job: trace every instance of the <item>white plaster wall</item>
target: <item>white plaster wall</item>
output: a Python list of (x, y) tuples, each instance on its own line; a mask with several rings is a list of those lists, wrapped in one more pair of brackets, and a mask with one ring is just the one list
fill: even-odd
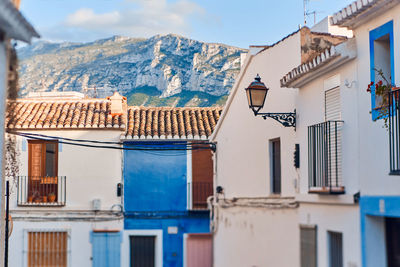
[(42, 230), (49, 231), (57, 231), (61, 230), (69, 232), (68, 246), (69, 252), (67, 261), (69, 267), (80, 266), (92, 266), (91, 256), (92, 258), (92, 246), (90, 242), (90, 233), (94, 230), (103, 230), (107, 229), (112, 230), (123, 230), (123, 220), (118, 221), (102, 222), (54, 222), (45, 221), (37, 222), (15, 221), (13, 231), (10, 238), (9, 253), (9, 266), (18, 267), (27, 267), (27, 236), (23, 236), (26, 230), (38, 231)]
[(361, 185), (361, 195), (398, 195), (400, 186), (400, 177), (388, 175), (389, 171), (389, 140), (388, 131), (384, 129), (382, 120), (373, 122), (370, 114), (371, 106), (371, 99), (370, 94), (365, 91), (370, 80), (370, 64), (369, 41), (369, 32), (393, 19), (394, 43), (394, 57), (395, 79), (396, 85), (400, 85), (400, 52), (399, 48), (400, 26), (400, 5), (397, 5), (381, 15), (368, 20), (365, 24), (354, 30), (357, 42), (358, 55), (357, 60), (357, 81), (359, 86), (357, 98), (359, 105), (358, 111), (359, 125), (359, 130), (358, 134), (360, 146), (359, 159), (360, 165), (358, 166)]
[[(58, 154), (58, 176), (66, 176), (66, 203), (65, 207), (17, 207), (17, 203), (16, 184), (14, 186), (10, 208), (15, 209), (43, 210), (48, 209), (57, 210), (61, 209), (66, 210), (92, 210), (92, 199), (101, 199), (101, 210), (109, 210), (113, 205), (122, 203), (121, 197), (117, 197), (117, 184), (122, 182), (122, 150), (92, 148), (62, 144)], [(121, 132), (114, 130), (68, 130), (64, 131), (31, 131), (31, 133), (42, 134), (52, 136), (58, 136), (66, 138), (107, 141), (111, 141), (118, 142)], [(28, 176), (28, 146), (26, 141), (26, 150), (22, 152), (22, 137), (18, 137), (18, 147), (20, 150), (20, 175)], [(114, 210), (120, 210), (114, 206)]]
[(349, 38), (353, 37), (353, 33), (352, 31), (347, 29), (347, 28), (336, 26), (331, 24), (330, 20), (331, 16), (327, 16), (312, 27), (311, 30), (315, 32), (322, 32), (329, 33), (333, 35), (338, 35), (345, 36)]
[[(8, 79), (8, 71), (7, 73), (8, 64), (6, 48), (6, 43), (0, 41), (0, 97), (1, 101), (0, 108), (0, 125), (4, 125), (5, 112), (6, 90), (7, 83)], [(4, 153), (4, 127), (0, 127), (0, 155), (2, 155), (0, 158), (0, 166), (2, 167), (0, 173), (0, 190), (1, 196), (5, 196), (4, 167), (3, 169), (4, 163), (3, 159)], [(0, 260), (2, 260), (4, 255), (4, 220), (1, 220), (0, 225), (1, 228), (0, 233)], [(3, 218), (5, 213), (5, 205), (3, 202), (3, 198), (1, 197), (0, 200), (0, 218)]]
[[(356, 71), (356, 61), (354, 60), (316, 79), (299, 89), (298, 97), (296, 100), (296, 106), (298, 113), (298, 125), (296, 133), (296, 142), (300, 144), (300, 194), (308, 194), (308, 188), (308, 126), (324, 122), (325, 120), (325, 92), (324, 83), (334, 76), (340, 77), (340, 95), (341, 115), (343, 122), (341, 134), (342, 144), (341, 162), (342, 178), (346, 193), (352, 196), (360, 190), (358, 167), (359, 162), (358, 121), (358, 115), (357, 111), (358, 101), (357, 95), (360, 90), (354, 82), (357, 78)], [(352, 85), (349, 89), (345, 84), (346, 80)], [(319, 199), (323, 199), (327, 196), (321, 195), (317, 195)], [(339, 199), (344, 197), (338, 196), (334, 197)]]
[(281, 188), (283, 196), (293, 195), (295, 191), (293, 182), (297, 175), (293, 167), (294, 136), (295, 132), (293, 127), (286, 128), (271, 118), (264, 120), (259, 116), (255, 117), (253, 111), (249, 109), (244, 89), (253, 81), (257, 73), (259, 74), (265, 84), (269, 89), (264, 108), (261, 112), (294, 112), (294, 98), (297, 93), (297, 89), (280, 88), (280, 78), (291, 69), (300, 64), (300, 34), (298, 33), (275, 46), (264, 51), (254, 56), (247, 69), (244, 69), (244, 76), (235, 95), (231, 96), (233, 99), (214, 141), (217, 141), (217, 168), (216, 185), (223, 186), (226, 198), (235, 197), (242, 197), (269, 196), (271, 191), (270, 184), (269, 139), (281, 138), (281, 149), (282, 181)]
[(297, 221), (297, 209), (264, 209), (235, 207), (226, 209), (219, 209), (218, 224), (219, 226), (217, 231), (214, 235), (214, 266), (223, 267), (250, 267), (283, 266), (294, 267), (299, 266), (299, 229)]
[(342, 232), (343, 241), (343, 266), (350, 267), (361, 267), (361, 261), (360, 226), (359, 209), (357, 205), (324, 205), (324, 206), (307, 203), (301, 203), (299, 210), (299, 224), (308, 225), (317, 225), (317, 259), (319, 267), (329, 267), (328, 260), (329, 253), (328, 240), (328, 231)]
[[(293, 158), (295, 131), (293, 127), (285, 127), (271, 118), (264, 120), (258, 116), (256, 118), (248, 106), (245, 90), (258, 73), (269, 90), (262, 112), (294, 112), (294, 99), (297, 94), (297, 89), (280, 88), (280, 78), (290, 70), (300, 64), (300, 34), (297, 33), (273, 47), (261, 52), (254, 56), (247, 69), (243, 69), (244, 75), (235, 94), (230, 96), (232, 102), (214, 141), (217, 141), (215, 186), (223, 186), (226, 198), (241, 197), (266, 197), (271, 196), (270, 165), (270, 139), (280, 138), (281, 146), (281, 196), (294, 196), (295, 192), (294, 182), (297, 178), (297, 174), (293, 164)], [(299, 263), (299, 235), (296, 209), (257, 209), (246, 207), (235, 207), (227, 209), (220, 209), (219, 213), (220, 217), (216, 223), (218, 228), (214, 238), (214, 265), (219, 267), (244, 266), (287, 266), (296, 267)]]

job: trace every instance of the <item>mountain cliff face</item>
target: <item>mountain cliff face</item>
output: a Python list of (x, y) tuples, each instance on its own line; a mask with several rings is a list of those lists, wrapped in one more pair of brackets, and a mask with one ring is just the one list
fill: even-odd
[(57, 91), (77, 91), (85, 93), (90, 96), (104, 97), (110, 95), (116, 90), (127, 97), (131, 105), (138, 105), (159, 106), (163, 105), (176, 106), (205, 106), (220, 105), (224, 103), (227, 95), (232, 87), (236, 76), (240, 70), (240, 54), (247, 50), (220, 44), (205, 43), (174, 35), (158, 35), (148, 39), (140, 39), (116, 36), (89, 43), (60, 43), (38, 42), (32, 45), (18, 49), (20, 80), (19, 78), (20, 94), (23, 96), (30, 92)]

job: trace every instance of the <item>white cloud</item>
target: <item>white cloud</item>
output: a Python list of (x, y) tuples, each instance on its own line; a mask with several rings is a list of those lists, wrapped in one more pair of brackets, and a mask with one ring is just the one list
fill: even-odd
[(64, 29), (57, 33), (76, 31), (80, 33), (88, 32), (88, 36), (94, 36), (125, 35), (135, 37), (149, 37), (158, 34), (162, 34), (175, 33), (185, 35), (189, 34), (191, 30), (191, 22), (193, 19), (206, 20), (206, 13), (204, 9), (195, 3), (185, 0), (179, 0), (175, 2), (169, 3), (165, 0), (125, 0), (124, 4), (121, 9), (108, 12), (109, 13), (95, 13), (93, 9), (87, 8), (82, 8), (67, 16), (63, 24)]

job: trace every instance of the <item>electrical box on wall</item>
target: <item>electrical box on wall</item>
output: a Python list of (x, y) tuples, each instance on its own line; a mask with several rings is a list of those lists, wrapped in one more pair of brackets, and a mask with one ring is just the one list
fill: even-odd
[(295, 168), (299, 168), (300, 166), (300, 149), (299, 144), (295, 144), (294, 159), (294, 166)]
[(123, 184), (119, 183), (117, 185), (117, 196), (120, 197), (122, 196), (122, 185)]
[(92, 210), (97, 211), (101, 210), (101, 199), (93, 199), (92, 202)]

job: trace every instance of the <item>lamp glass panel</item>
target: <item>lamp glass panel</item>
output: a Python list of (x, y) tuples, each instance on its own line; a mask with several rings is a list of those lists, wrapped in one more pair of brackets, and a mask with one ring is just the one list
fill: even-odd
[(253, 106), (252, 105), (251, 96), (251, 90), (247, 89), (246, 90), (247, 99), (249, 107)]
[(251, 93), (252, 105), (254, 107), (263, 107), (265, 99), (265, 98), (267, 91), (265, 90), (257, 90), (253, 89), (252, 91), (251, 89)]

